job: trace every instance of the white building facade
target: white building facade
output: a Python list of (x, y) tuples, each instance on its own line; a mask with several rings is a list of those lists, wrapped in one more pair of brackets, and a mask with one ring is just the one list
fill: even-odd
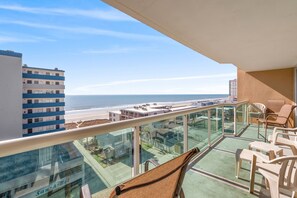
[(237, 99), (237, 79), (233, 79), (235, 80), (229, 80), (229, 99), (233, 101), (236, 101)]
[(22, 54), (11, 51), (0, 50), (0, 89), (1, 93), (0, 102), (0, 124), (1, 128), (0, 135), (0, 140), (16, 138), (22, 137), (22, 76)]

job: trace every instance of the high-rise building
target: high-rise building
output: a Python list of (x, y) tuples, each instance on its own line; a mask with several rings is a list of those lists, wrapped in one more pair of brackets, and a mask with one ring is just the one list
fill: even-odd
[(65, 79), (63, 70), (56, 69), (46, 69), (24, 66), (22, 67), (23, 75), (23, 136), (28, 136), (33, 135), (60, 131), (65, 130), (64, 125), (65, 121), (64, 118), (65, 112), (64, 108), (65, 104), (64, 100), (65, 96), (64, 91), (65, 87), (64, 82)]
[(16, 138), (33, 135), (53, 132), (65, 130), (64, 125), (65, 122), (64, 117), (65, 112), (64, 109), (65, 104), (64, 100), (65, 96), (64, 91), (65, 87), (64, 82), (65, 79), (63, 70), (55, 69), (46, 69), (23, 66), (22, 68), (22, 54), (12, 51), (0, 50), (0, 89), (1, 93), (0, 104), (0, 123), (2, 131), (1, 130), (0, 140)]
[(229, 80), (229, 96), (230, 100), (235, 101), (237, 100), (237, 79), (233, 79), (235, 80)]
[(0, 50), (0, 90), (1, 94), (0, 101), (0, 125), (1, 127), (0, 140), (10, 139), (15, 138), (22, 137), (22, 76), (22, 54), (11, 51)]

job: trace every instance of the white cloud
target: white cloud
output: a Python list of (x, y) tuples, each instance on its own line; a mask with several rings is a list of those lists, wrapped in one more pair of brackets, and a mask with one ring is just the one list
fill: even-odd
[(221, 78), (232, 77), (232, 78), (236, 76), (236, 73), (229, 73), (225, 74), (221, 74), (207, 75), (194, 76), (178, 77), (164, 78), (160, 78), (140, 79), (131, 80), (119, 81), (114, 81), (105, 83), (82, 86), (75, 89), (78, 91), (89, 92), (96, 88), (103, 87), (112, 86), (116, 86), (121, 85), (138, 83), (153, 82), (172, 81), (192, 80), (195, 79), (214, 79)]
[(0, 24), (12, 24), (19, 25), (27, 27), (42, 29), (48, 29), (55, 30), (64, 31), (72, 33), (82, 34), (97, 35), (114, 37), (121, 38), (129, 39), (144, 40), (167, 40), (167, 38), (165, 37), (147, 35), (130, 33), (115, 31), (96, 28), (86, 27), (81, 26), (79, 27), (71, 27), (61, 26), (42, 24), (23, 21), (13, 20), (0, 20)]
[(133, 52), (146, 51), (151, 50), (151, 48), (138, 48), (134, 47), (136, 48), (128, 47), (114, 47), (109, 49), (93, 50), (95, 49), (90, 50), (86, 50), (81, 53), (88, 54), (118, 54), (129, 53)]
[(0, 35), (0, 43), (31, 43), (43, 41), (53, 41), (55, 40), (39, 37), (30, 37), (24, 38), (20, 37), (4, 36)]
[(123, 13), (116, 10), (106, 10), (94, 9), (90, 10), (84, 9), (59, 8), (45, 8), (31, 7), (27, 7), (19, 5), (0, 5), (0, 9), (14, 11), (18, 12), (22, 12), (34, 14), (51, 15), (59, 15), (74, 16), (85, 17), (104, 20), (115, 21), (136, 21), (136, 20)]

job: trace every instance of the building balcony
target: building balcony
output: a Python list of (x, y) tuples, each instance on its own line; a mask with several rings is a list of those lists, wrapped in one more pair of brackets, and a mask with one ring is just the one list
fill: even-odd
[[(90, 190), (94, 197), (100, 197), (115, 186), (143, 172), (144, 162), (152, 158), (163, 163), (194, 147), (198, 147), (201, 151), (200, 155), (190, 163), (190, 169), (186, 174), (183, 186), (186, 197), (219, 197), (223, 195), (227, 197), (260, 197), (270, 195), (265, 188), (264, 179), (260, 174), (256, 174), (256, 182), (254, 195), (248, 192), (249, 182), (249, 163), (243, 164), (239, 180), (235, 178), (235, 153), (237, 149), (248, 148), (248, 144), (253, 141), (263, 141), (263, 137), (257, 138), (257, 127), (248, 124), (247, 101), (229, 104), (221, 104), (173, 112), (90, 127), (40, 135), (26, 138), (0, 142), (0, 170), (5, 170), (9, 167), (13, 167), (11, 174), (7, 179), (5, 171), (0, 173), (0, 185), (4, 187), (0, 190), (0, 194), (13, 190), (21, 185), (26, 185), (26, 174), (36, 174), (34, 182), (35, 188), (25, 188), (21, 191), (23, 196), (32, 193), (48, 192), (44, 189), (53, 184), (71, 194), (79, 191), (80, 187), (85, 184), (89, 184)], [(39, 170), (51, 165), (61, 164), (55, 168), (56, 179), (49, 184), (40, 183)], [(77, 166), (76, 170), (83, 173), (79, 179), (71, 164), (72, 156), (82, 156), (81, 161), (82, 166)], [(22, 165), (25, 159), (27, 166), (31, 164), (38, 164), (26, 172), (21, 174), (17, 171)], [(73, 183), (71, 185), (63, 180), (65, 170)], [(46, 149), (49, 156), (43, 156), (48, 162), (43, 164), (43, 160), (37, 156), (42, 156)], [(50, 178), (51, 174), (43, 172), (41, 178)], [(63, 151), (53, 152), (60, 145), (64, 145)], [(5, 160), (11, 158), (19, 159), (23, 161)], [(133, 145), (141, 145), (136, 150)], [(52, 156), (53, 153), (60, 156)], [(55, 189), (52, 189), (55, 194)]]
[(39, 84), (24, 84), (23, 87), (25, 89), (65, 89), (65, 85), (55, 85)]
[(58, 111), (54, 112), (41, 112), (37, 113), (23, 114), (23, 119), (34, 118), (43, 117), (56, 116), (65, 115), (65, 111)]
[(65, 102), (58, 102), (56, 103), (37, 103), (23, 104), (23, 108), (34, 108), (49, 107), (56, 107), (65, 106)]
[(23, 124), (23, 129), (27, 129), (31, 128), (40, 127), (53, 125), (64, 124), (65, 122), (65, 120), (63, 119), (59, 120), (54, 120), (50, 121), (40, 122), (33, 123)]
[(23, 98), (65, 98), (65, 94), (55, 94), (47, 93), (41, 94), (33, 93), (31, 94), (27, 93), (23, 93)]
[(39, 132), (35, 132), (28, 134), (29, 133), (23, 134), (23, 137), (27, 137), (37, 135), (45, 134), (57, 132), (64, 131), (67, 129), (63, 128), (59, 128), (61, 129), (56, 129), (50, 130)]
[(36, 74), (32, 74), (24, 73), (22, 74), (23, 78), (37, 79), (52, 80), (60, 80), (64, 81), (65, 79), (65, 77), (63, 76), (56, 76), (48, 75)]

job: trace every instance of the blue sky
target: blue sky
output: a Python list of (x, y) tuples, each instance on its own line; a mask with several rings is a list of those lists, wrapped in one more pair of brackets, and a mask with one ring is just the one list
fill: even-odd
[(23, 53), (23, 62), (32, 67), (57, 68), (65, 70), (66, 80), (66, 88), (65, 93), (74, 95), (87, 94), (217, 94), (228, 94), (228, 80), (236, 78), (236, 69), (233, 65), (219, 64), (165, 36), (158, 32), (98, 0), (32, 0), (28, 1), (22, 0), (0, 0), (0, 49), (17, 51)]

